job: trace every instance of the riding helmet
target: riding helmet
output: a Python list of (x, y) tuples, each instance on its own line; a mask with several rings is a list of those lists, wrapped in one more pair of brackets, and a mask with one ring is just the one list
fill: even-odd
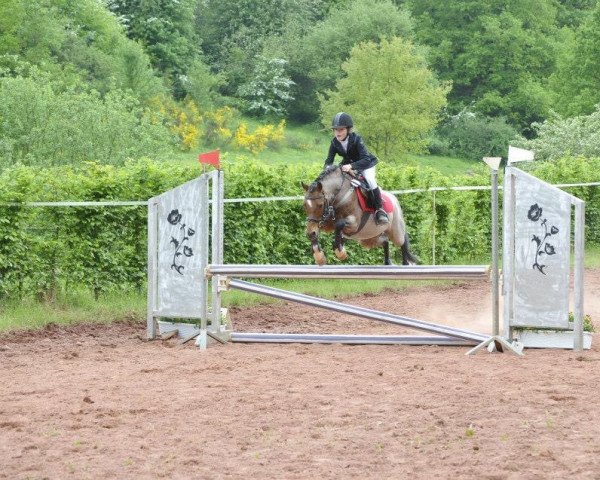
[(352, 117), (348, 114), (344, 112), (339, 112), (333, 117), (331, 129), (344, 127), (349, 128), (353, 128), (353, 122)]

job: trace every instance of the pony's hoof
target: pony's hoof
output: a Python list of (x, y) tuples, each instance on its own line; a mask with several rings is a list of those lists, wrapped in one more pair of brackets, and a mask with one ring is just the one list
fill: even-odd
[(314, 252), (313, 255), (317, 264), (321, 266), (326, 264), (327, 263), (326, 258), (322, 251), (318, 251), (320, 252)]
[(347, 252), (344, 248), (343, 250), (335, 249), (334, 252), (336, 256), (339, 260), (343, 261), (347, 260), (348, 256)]

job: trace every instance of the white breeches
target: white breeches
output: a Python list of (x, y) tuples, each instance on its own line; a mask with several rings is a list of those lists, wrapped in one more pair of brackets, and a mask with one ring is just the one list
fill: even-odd
[(374, 166), (362, 171), (362, 173), (371, 190), (378, 188), (378, 186), (376, 180), (376, 167)]

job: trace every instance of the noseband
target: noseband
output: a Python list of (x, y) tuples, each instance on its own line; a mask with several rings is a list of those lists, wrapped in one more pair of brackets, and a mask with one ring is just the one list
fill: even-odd
[(318, 223), (319, 228), (323, 226), (327, 222), (331, 220), (335, 220), (335, 210), (333, 204), (335, 197), (330, 201), (324, 193), (320, 196), (316, 197), (308, 197), (304, 200), (311, 200), (324, 199), (324, 205), (323, 212), (320, 218), (310, 217), (312, 216), (307, 217), (307, 222), (311, 222)]

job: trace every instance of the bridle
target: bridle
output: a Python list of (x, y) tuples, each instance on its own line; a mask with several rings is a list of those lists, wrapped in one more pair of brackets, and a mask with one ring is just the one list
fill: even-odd
[(323, 199), (324, 203), (323, 212), (320, 218), (317, 218), (310, 216), (307, 217), (307, 222), (311, 222), (318, 223), (319, 229), (326, 223), (331, 220), (334, 221), (336, 217), (335, 216), (335, 211), (334, 207), (332, 203), (335, 197), (330, 200), (324, 193), (319, 196), (309, 197), (305, 197), (305, 200), (316, 200)]
[(342, 172), (342, 180), (340, 185), (336, 192), (333, 196), (329, 198), (323, 192), (321, 195), (309, 197), (305, 197), (305, 200), (318, 200), (323, 199), (324, 203), (323, 212), (320, 218), (317, 218), (310, 216), (307, 217), (307, 222), (319, 223), (318, 224), (319, 229), (326, 223), (330, 221), (335, 221), (336, 218), (335, 213), (335, 204), (337, 197), (341, 192), (343, 187), (346, 180), (347, 174), (344, 172)]

